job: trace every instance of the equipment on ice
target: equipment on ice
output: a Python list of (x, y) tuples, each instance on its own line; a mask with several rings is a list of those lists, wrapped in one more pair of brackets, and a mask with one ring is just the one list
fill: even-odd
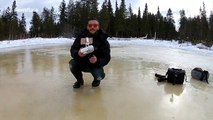
[(200, 68), (197, 67), (195, 68), (191, 71), (191, 74), (192, 78), (203, 81), (207, 81), (205, 82), (209, 83), (208, 80), (209, 76), (209, 72), (205, 70), (203, 70)]

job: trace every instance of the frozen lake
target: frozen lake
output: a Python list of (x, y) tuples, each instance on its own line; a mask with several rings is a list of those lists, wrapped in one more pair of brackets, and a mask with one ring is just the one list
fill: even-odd
[[(95, 120), (173, 120), (213, 120), (212, 112), (213, 108), (213, 58), (212, 54), (165, 47), (144, 45), (136, 45), (114, 46), (111, 50), (112, 58), (110, 63), (105, 67), (106, 77), (101, 83), (99, 87), (95, 88), (91, 87), (92, 77), (90, 74), (84, 74), (85, 85), (79, 89), (73, 89), (72, 86), (75, 81), (75, 79), (70, 72), (68, 66), (68, 62), (71, 58), (69, 53), (70, 45), (66, 45), (35, 47), (26, 47), (18, 49), (14, 49), (0, 52), (0, 120)], [(165, 74), (169, 67), (181, 68), (186, 70), (187, 78), (188, 82), (186, 82), (182, 85), (173, 85), (166, 83), (158, 83), (154, 76), (155, 73)], [(209, 80), (210, 84), (192, 79), (189, 72), (195, 67), (200, 67), (210, 72), (210, 76)]]

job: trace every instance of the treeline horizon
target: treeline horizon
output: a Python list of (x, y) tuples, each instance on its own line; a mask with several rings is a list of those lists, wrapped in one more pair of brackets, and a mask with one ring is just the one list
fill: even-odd
[(86, 23), (89, 18), (97, 18), (101, 24), (101, 28), (105, 31), (112, 37), (122, 37), (126, 38), (131, 37), (138, 37), (138, 38), (146, 36), (149, 40), (149, 38), (163, 40), (177, 40), (180, 42), (190, 42), (194, 44), (201, 43), (209, 47), (213, 45), (213, 14), (212, 10), (209, 17), (206, 14), (205, 5), (204, 1), (200, 8), (200, 12), (197, 16), (191, 17), (186, 17), (185, 10), (180, 10), (179, 28), (176, 30), (175, 22), (172, 11), (169, 7), (167, 13), (164, 17), (160, 12), (160, 8), (157, 9), (156, 13), (152, 13), (148, 11), (148, 6), (146, 3), (143, 12), (141, 10), (139, 6), (137, 15), (134, 13), (130, 4), (127, 8), (124, 0), (120, 0), (120, 6), (116, 0), (115, 7), (112, 7), (111, 0), (104, 0), (101, 6), (100, 10), (98, 10), (98, 0), (79, 0), (74, 2), (74, 0), (69, 0), (68, 4), (63, 0), (59, 6), (59, 12), (57, 15), (54, 7), (48, 8), (44, 7), (42, 12), (40, 14), (33, 10), (29, 31), (26, 30), (26, 19), (24, 13), (22, 13), (21, 18), (18, 18), (18, 14), (16, 10), (16, 0), (14, 0), (11, 7), (7, 7), (7, 9), (2, 11), (2, 13), (0, 16), (0, 40), (9, 40), (29, 38), (38, 37), (49, 37), (47, 38), (56, 37), (75, 37), (80, 31), (86, 27)]

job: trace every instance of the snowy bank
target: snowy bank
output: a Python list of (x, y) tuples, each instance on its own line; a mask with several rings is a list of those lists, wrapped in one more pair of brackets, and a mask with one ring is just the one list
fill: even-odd
[(200, 52), (209, 53), (213, 54), (213, 46), (211, 47), (206, 47), (206, 46), (202, 44), (192, 45), (192, 44), (188, 42), (179, 44), (178, 41), (174, 41), (173, 39), (173, 41), (161, 40), (148, 39), (132, 38), (110, 38), (109, 40), (111, 44), (111, 46), (127, 46), (132, 45), (139, 46), (143, 45), (150, 46), (166, 47), (180, 49), (194, 51)]
[(12, 40), (0, 41), (0, 49), (3, 48), (11, 48), (15, 47), (30, 46), (38, 45), (53, 44), (61, 44), (68, 43), (72, 42), (73, 39), (63, 38), (31, 38), (29, 39), (24, 39), (16, 40)]
[[(196, 51), (213, 54), (213, 47), (210, 48), (205, 46), (201, 44), (193, 45), (190, 43), (184, 43), (180, 44), (176, 41), (157, 40), (151, 39), (130, 38), (129, 38), (110, 38), (108, 39), (111, 45), (111, 47), (128, 46), (132, 45), (139, 46), (143, 45), (152, 46), (166, 47), (173, 48), (188, 50), (192, 51)], [(30, 39), (12, 40), (0, 41), (0, 49), (7, 48), (23, 47), (28, 46), (44, 45), (55, 44), (72, 44), (72, 43), (74, 40), (74, 38), (30, 38)]]

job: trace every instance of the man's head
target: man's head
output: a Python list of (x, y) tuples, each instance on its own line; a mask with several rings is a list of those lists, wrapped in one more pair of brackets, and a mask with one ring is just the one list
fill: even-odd
[(99, 24), (98, 20), (94, 18), (93, 19), (89, 19), (87, 25), (87, 30), (92, 34), (93, 34), (97, 31), (98, 31), (100, 27)]

